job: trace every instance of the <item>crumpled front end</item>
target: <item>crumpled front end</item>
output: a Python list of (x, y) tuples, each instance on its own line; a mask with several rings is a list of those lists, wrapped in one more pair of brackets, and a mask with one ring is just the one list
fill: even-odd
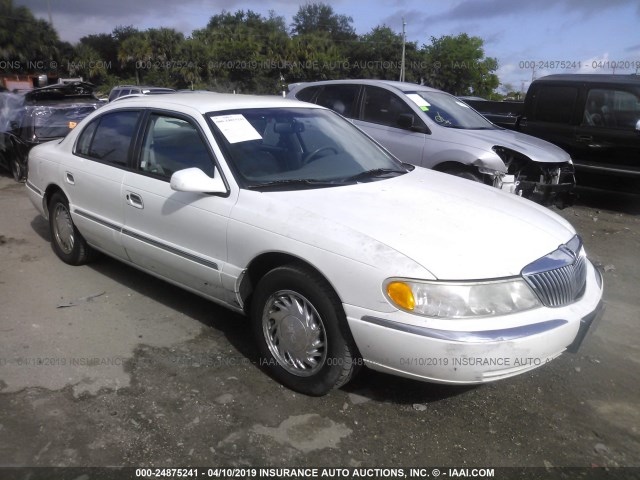
[(496, 146), (492, 149), (502, 160), (507, 168), (507, 174), (493, 175), (493, 186), (515, 193), (535, 202), (547, 206), (555, 206), (562, 208), (572, 205), (575, 197), (574, 189), (576, 185), (574, 167), (571, 162), (535, 162), (524, 154), (502, 146)]

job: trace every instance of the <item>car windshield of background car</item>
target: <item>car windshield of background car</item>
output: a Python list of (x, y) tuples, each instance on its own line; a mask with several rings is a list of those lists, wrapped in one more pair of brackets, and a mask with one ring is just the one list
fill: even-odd
[(490, 122), (463, 102), (455, 97), (445, 93), (425, 91), (419, 91), (406, 94), (429, 118), (441, 126), (449, 128), (468, 129), (495, 129), (496, 127)]

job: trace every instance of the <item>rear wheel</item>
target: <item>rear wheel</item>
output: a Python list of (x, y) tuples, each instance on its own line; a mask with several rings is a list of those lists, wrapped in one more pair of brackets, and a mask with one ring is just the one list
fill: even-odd
[(356, 370), (356, 349), (349, 331), (341, 302), (333, 290), (321, 276), (307, 268), (295, 265), (289, 265), (276, 268), (265, 275), (256, 286), (251, 304), (251, 318), (253, 330), (260, 350), (262, 365), (267, 367), (273, 376), (288, 388), (309, 395), (320, 396), (348, 382)]
[(25, 180), (26, 174), (26, 169), (25, 167), (18, 157), (14, 155), (10, 160), (11, 171), (14, 179), (17, 182), (21, 182)]
[(52, 196), (48, 206), (50, 231), (52, 246), (54, 251), (59, 258), (66, 263), (72, 265), (81, 265), (91, 260), (94, 255), (94, 251), (86, 242), (73, 223), (67, 198), (60, 192), (56, 192)]

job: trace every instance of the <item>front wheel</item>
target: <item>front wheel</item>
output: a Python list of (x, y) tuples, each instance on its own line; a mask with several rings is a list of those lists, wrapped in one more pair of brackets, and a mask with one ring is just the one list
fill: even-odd
[(258, 283), (251, 302), (251, 318), (253, 330), (260, 350), (262, 365), (267, 367), (274, 377), (290, 389), (309, 395), (320, 396), (348, 382), (356, 370), (356, 348), (352, 339), (341, 302), (333, 290), (321, 276), (307, 268), (294, 265), (289, 265), (276, 268), (265, 275)]
[(74, 224), (70, 213), (69, 204), (67, 198), (60, 192), (52, 194), (48, 209), (51, 240), (53, 249), (57, 256), (64, 262), (71, 265), (81, 265), (91, 260), (94, 255), (94, 251), (86, 242)]
[(453, 175), (480, 183), (485, 183), (481, 175), (481, 174), (466, 168), (461, 168), (451, 167), (443, 170), (441, 172)]

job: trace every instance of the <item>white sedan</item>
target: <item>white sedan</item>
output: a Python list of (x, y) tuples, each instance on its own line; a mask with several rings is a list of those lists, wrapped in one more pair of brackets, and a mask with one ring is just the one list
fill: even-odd
[(66, 264), (81, 265), (101, 252), (248, 316), (265, 366), (287, 387), (311, 395), (322, 395), (347, 382), (361, 366), (425, 381), (459, 384), (481, 383), (516, 375), (546, 363), (568, 349), (575, 350), (602, 309), (602, 280), (571, 225), (545, 208), (493, 188), (402, 163), (343, 118), (321, 107), (283, 99), (235, 95), (179, 93), (128, 99), (106, 106), (89, 116), (63, 140), (34, 147), (29, 158), (28, 194), (38, 210), (49, 220), (53, 250)]

